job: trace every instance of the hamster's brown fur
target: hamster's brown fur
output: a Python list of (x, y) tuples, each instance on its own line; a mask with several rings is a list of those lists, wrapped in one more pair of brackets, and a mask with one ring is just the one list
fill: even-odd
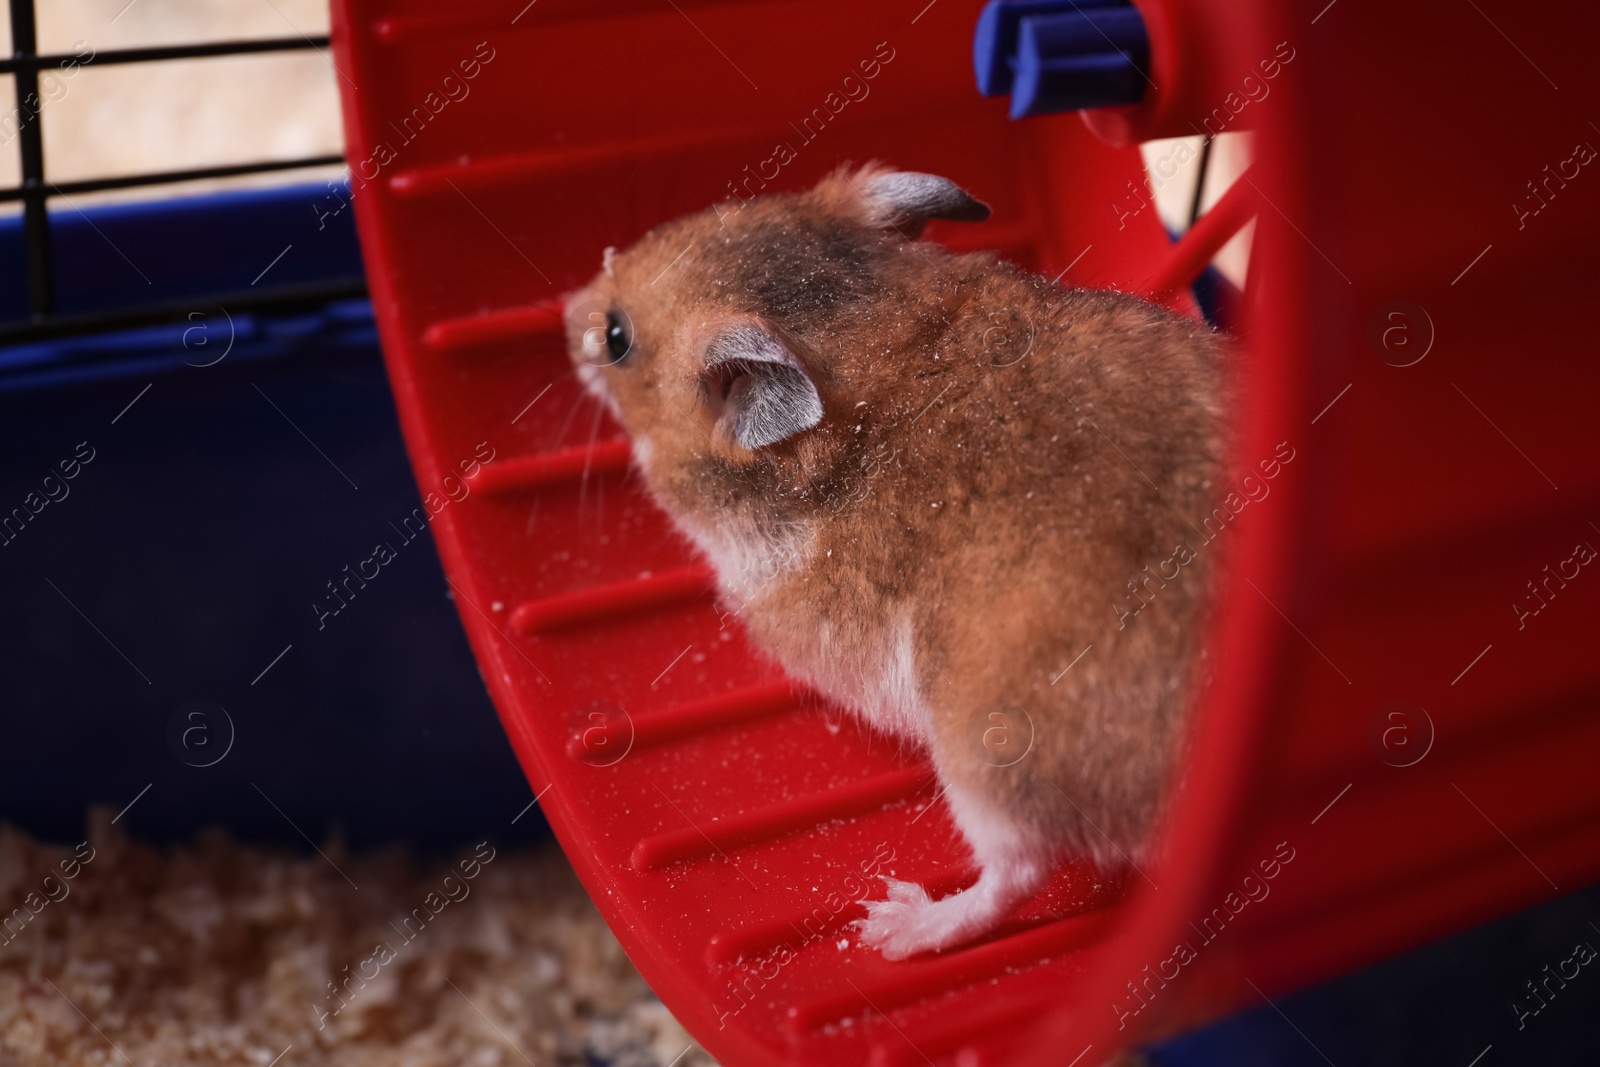
[[(982, 934), (1043, 885), (1054, 861), (1080, 855), (1108, 864), (1136, 861), (1148, 843), (1172, 764), (1197, 650), (1208, 555), (1176, 553), (1210, 510), (1219, 467), (1221, 337), (1203, 325), (1126, 294), (1061, 288), (985, 255), (957, 255), (915, 239), (927, 217), (980, 218), (987, 210), (945, 180), (870, 167), (836, 172), (809, 191), (718, 207), (659, 226), (625, 252), (607, 251), (602, 273), (568, 301), (569, 343), (580, 374), (631, 434), (636, 464), (655, 499), (708, 555), (755, 642), (787, 668), (878, 726), (927, 749), (982, 873), (975, 887), (938, 901), (902, 882), (871, 906), (862, 934), (894, 959)], [(620, 361), (599, 342), (601, 326), (630, 335)]]

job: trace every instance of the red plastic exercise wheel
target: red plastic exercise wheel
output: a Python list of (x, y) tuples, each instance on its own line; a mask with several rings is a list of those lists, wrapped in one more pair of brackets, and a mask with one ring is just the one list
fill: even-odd
[[(440, 6), (418, 0), (339, 0), (333, 21), (358, 219), (391, 376), (420, 487), (436, 492), (485, 441), (496, 453), (433, 524), (474, 650), (523, 766), (560, 841), (632, 959), (695, 1037), (727, 1064), (1079, 1063), (1600, 878), (1600, 567), (1579, 559), (1600, 544), (1600, 427), (1592, 321), (1600, 182), (1577, 145), (1600, 145), (1581, 107), (1597, 98), (1599, 10), (1574, 4), (1405, 11), (1370, 0), (1292, 6), (1242, 0), (1145, 0), (1154, 88), (1140, 108), (1086, 116), (1113, 147), (1072, 114), (1017, 123), (971, 88), (972, 0), (898, 3), (544, 0)], [(964, 852), (924, 769), (789, 687), (713, 606), (706, 571), (632, 482), (616, 427), (594, 419), (565, 363), (556, 300), (596, 270), (602, 252), (765, 173), (771, 189), (806, 187), (842, 159), (947, 174), (996, 208), (986, 225), (933, 227), (929, 239), (1002, 255), (1071, 284), (1176, 293), (1219, 243), (1252, 213), (1258, 220), (1240, 359), (1235, 481), (1286, 446), (1295, 456), (1221, 534), (1229, 565), (1209, 647), (1216, 679), (1203, 699), (1161, 860), (1115, 885), (1070, 866), (996, 937), (935, 957), (890, 964), (843, 933), (882, 872), (954, 889), (967, 875)], [(1150, 209), (1129, 217), (1115, 206), (1144, 175), (1132, 140), (1189, 133), (1206, 120), (1257, 129), (1257, 165), (1177, 250)], [(1258, 67), (1282, 41), (1295, 53), (1261, 95)], [(843, 79), (877, 56), (877, 74), (846, 95)], [(797, 155), (773, 174), (779, 140)]]

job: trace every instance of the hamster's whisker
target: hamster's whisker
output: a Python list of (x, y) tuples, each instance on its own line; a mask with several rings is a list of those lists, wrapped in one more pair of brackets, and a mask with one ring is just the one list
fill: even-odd
[(567, 407), (566, 414), (556, 435), (554, 441), (558, 444), (566, 439), (566, 435), (579, 408), (586, 399), (593, 399), (583, 386), (575, 368), (570, 368), (568, 373), (577, 384), (577, 389)]
[[(587, 496), (588, 485), (592, 468), (592, 455), (598, 440), (598, 431), (604, 412), (601, 404), (595, 400), (594, 411), (585, 451), (585, 459), (579, 483), (578, 513), (581, 521)], [(601, 504), (597, 503), (596, 520), (601, 520)]]

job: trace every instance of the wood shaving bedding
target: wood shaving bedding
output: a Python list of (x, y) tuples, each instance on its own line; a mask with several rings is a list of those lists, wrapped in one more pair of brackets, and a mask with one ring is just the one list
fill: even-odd
[(0, 1063), (0, 1067), (99, 1065), (250, 1067), (478, 1067), (612, 1064), (616, 1067), (704, 1067), (712, 1062), (647, 989), (557, 849), (508, 854), (484, 845), (449, 863), (420, 868), (402, 851), (352, 857), (330, 845), (327, 859), (240, 845), (218, 831), (202, 833), (193, 846), (161, 851), (128, 839), (110, 821), (110, 810), (95, 809), (85, 845), (46, 845), (0, 824)]

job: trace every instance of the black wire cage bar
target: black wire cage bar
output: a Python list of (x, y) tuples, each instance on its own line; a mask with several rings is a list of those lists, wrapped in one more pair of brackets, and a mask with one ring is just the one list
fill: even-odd
[[(45, 108), (39, 94), (40, 72), (82, 58), (73, 54), (39, 54), (35, 0), (8, 0), (13, 52), (9, 58), (0, 58), (0, 73), (14, 76), (21, 184), (0, 189), (0, 203), (22, 202), (22, 232), (29, 314), (27, 320), (0, 325), (0, 341), (18, 341), (144, 324), (162, 319), (178, 305), (154, 304), (62, 316), (56, 310), (50, 219), (50, 200), (71, 195), (307, 168), (343, 163), (342, 154), (172, 170), (54, 184), (47, 179), (42, 134)], [(314, 50), (326, 53), (328, 37), (292, 37), (233, 40), (100, 51), (92, 55), (93, 66)], [(259, 306), (279, 300), (288, 303), (307, 303), (364, 295), (366, 285), (357, 277), (319, 283), (282, 286), (248, 294), (249, 302)]]

